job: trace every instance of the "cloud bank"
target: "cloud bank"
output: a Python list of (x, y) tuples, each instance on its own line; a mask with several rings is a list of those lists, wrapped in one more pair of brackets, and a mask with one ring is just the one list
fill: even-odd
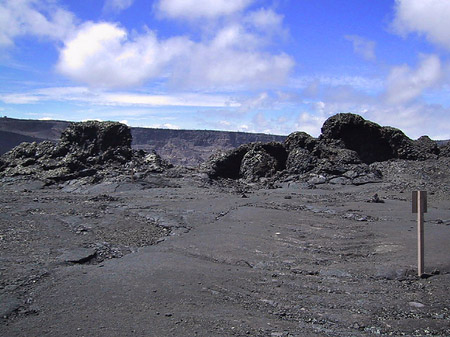
[[(293, 57), (281, 52), (277, 54), (266, 50), (265, 46), (272, 43), (273, 34), (283, 34), (283, 18), (272, 10), (260, 9), (243, 14), (243, 21), (231, 19), (225, 23), (219, 22), (212, 33), (198, 41), (188, 36), (175, 36), (165, 39), (159, 38), (155, 32), (148, 28), (142, 33), (130, 33), (118, 24), (109, 22), (87, 22), (75, 28), (69, 38), (64, 39), (56, 69), (62, 74), (76, 81), (93, 86), (116, 88), (137, 86), (152, 80), (161, 79), (178, 88), (203, 89), (226, 89), (232, 87), (249, 88), (273, 86), (286, 82), (295, 64)], [(195, 1), (177, 0), (162, 0), (157, 3), (159, 11), (171, 19), (175, 20), (188, 18), (193, 19), (204, 17), (214, 19), (220, 16), (228, 16), (244, 10), (252, 1), (246, 0)], [(129, 3), (119, 2), (124, 6)]]

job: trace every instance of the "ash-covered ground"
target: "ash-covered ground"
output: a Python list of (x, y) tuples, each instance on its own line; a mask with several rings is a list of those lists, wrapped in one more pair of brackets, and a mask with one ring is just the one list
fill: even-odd
[[(449, 157), (438, 153), (432, 145), (419, 152), (416, 143), (402, 143), (407, 155), (419, 153), (421, 160), (392, 158), (368, 163), (338, 144), (296, 136), (299, 143), (315, 143), (307, 151), (287, 150), (285, 159), (290, 163), (282, 167), (272, 150), (280, 145), (253, 145), (213, 158), (206, 168), (193, 169), (171, 167), (155, 154), (146, 154), (127, 150), (126, 144), (116, 144), (116, 154), (86, 136), (82, 148), (66, 141), (55, 148), (24, 145), (3, 157), (0, 197), (0, 315), (0, 335), (9, 336), (391, 336), (450, 336), (450, 238)], [(417, 276), (416, 215), (411, 213), (411, 190), (428, 190), (428, 212), (425, 216), (425, 279)], [(223, 177), (224, 166), (235, 170), (236, 161), (241, 166), (237, 177)], [(30, 152), (36, 160), (29, 161)]]

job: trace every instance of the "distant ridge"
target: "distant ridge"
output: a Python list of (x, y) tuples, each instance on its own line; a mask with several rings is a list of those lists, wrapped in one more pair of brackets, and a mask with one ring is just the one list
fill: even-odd
[[(135, 127), (131, 127), (133, 139), (132, 147), (150, 152), (154, 150), (164, 158), (173, 164), (178, 165), (194, 166), (206, 160), (212, 154), (219, 150), (228, 150), (252, 142), (283, 142), (287, 136), (282, 136), (254, 133), (202, 130), (177, 130)], [(22, 142), (40, 142), (45, 140), (58, 141), (61, 133), (71, 123), (67, 121), (49, 120), (28, 120), (3, 117), (0, 121), (0, 155), (8, 151)]]
[(272, 135), (237, 132), (202, 130), (176, 130), (160, 129), (138, 128), (131, 128), (133, 139), (132, 147), (136, 149), (142, 149), (149, 152), (154, 150), (164, 158), (173, 164), (191, 166), (195, 166), (209, 158), (210, 155), (220, 150), (228, 150), (252, 142), (270, 142), (274, 141), (281, 142), (287, 137)]

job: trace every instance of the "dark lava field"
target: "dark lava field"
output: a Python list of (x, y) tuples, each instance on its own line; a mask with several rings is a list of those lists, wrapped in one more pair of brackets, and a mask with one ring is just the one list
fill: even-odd
[[(450, 336), (450, 153), (448, 145), (439, 145), (425, 137), (412, 141), (399, 130), (380, 126), (349, 113), (333, 116), (325, 123), (319, 139), (300, 132), (289, 135), (284, 143), (251, 143), (213, 156), (201, 166), (192, 168), (171, 165), (157, 154), (131, 149), (131, 134), (125, 125), (109, 122), (75, 123), (63, 132), (57, 144), (49, 142), (22, 144), (0, 157), (0, 336)], [(429, 211), (425, 214), (425, 275), (417, 276), (417, 239), (416, 214), (411, 213), (411, 193), (415, 190), (427, 190)]]

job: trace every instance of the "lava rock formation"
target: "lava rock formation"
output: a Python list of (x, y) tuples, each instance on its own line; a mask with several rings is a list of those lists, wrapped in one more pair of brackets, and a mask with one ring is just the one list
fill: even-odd
[(289, 135), (283, 143), (256, 143), (245, 145), (230, 151), (213, 155), (203, 167), (211, 179), (224, 178), (241, 179), (250, 183), (265, 178), (297, 175), (297, 179), (302, 179), (314, 184), (327, 182), (343, 184), (362, 184), (381, 180), (381, 173), (370, 164), (395, 159), (418, 160), (436, 159), (440, 156), (448, 156), (448, 144), (440, 147), (425, 135), (417, 140), (411, 140), (401, 130), (390, 127), (383, 127), (352, 113), (341, 113), (331, 117), (324, 123), (319, 137), (315, 138), (304, 132), (295, 132)]
[(29, 175), (46, 181), (50, 184), (55, 182), (64, 181), (87, 176), (95, 176), (96, 181), (115, 171), (130, 171), (132, 175), (134, 171), (161, 171), (172, 166), (155, 154), (151, 154), (131, 149), (132, 136), (129, 127), (123, 124), (115, 122), (88, 121), (79, 123), (73, 123), (62, 132), (60, 140), (57, 144), (49, 141), (26, 143), (22, 143), (3, 155), (0, 159), (0, 177), (6, 176)]

